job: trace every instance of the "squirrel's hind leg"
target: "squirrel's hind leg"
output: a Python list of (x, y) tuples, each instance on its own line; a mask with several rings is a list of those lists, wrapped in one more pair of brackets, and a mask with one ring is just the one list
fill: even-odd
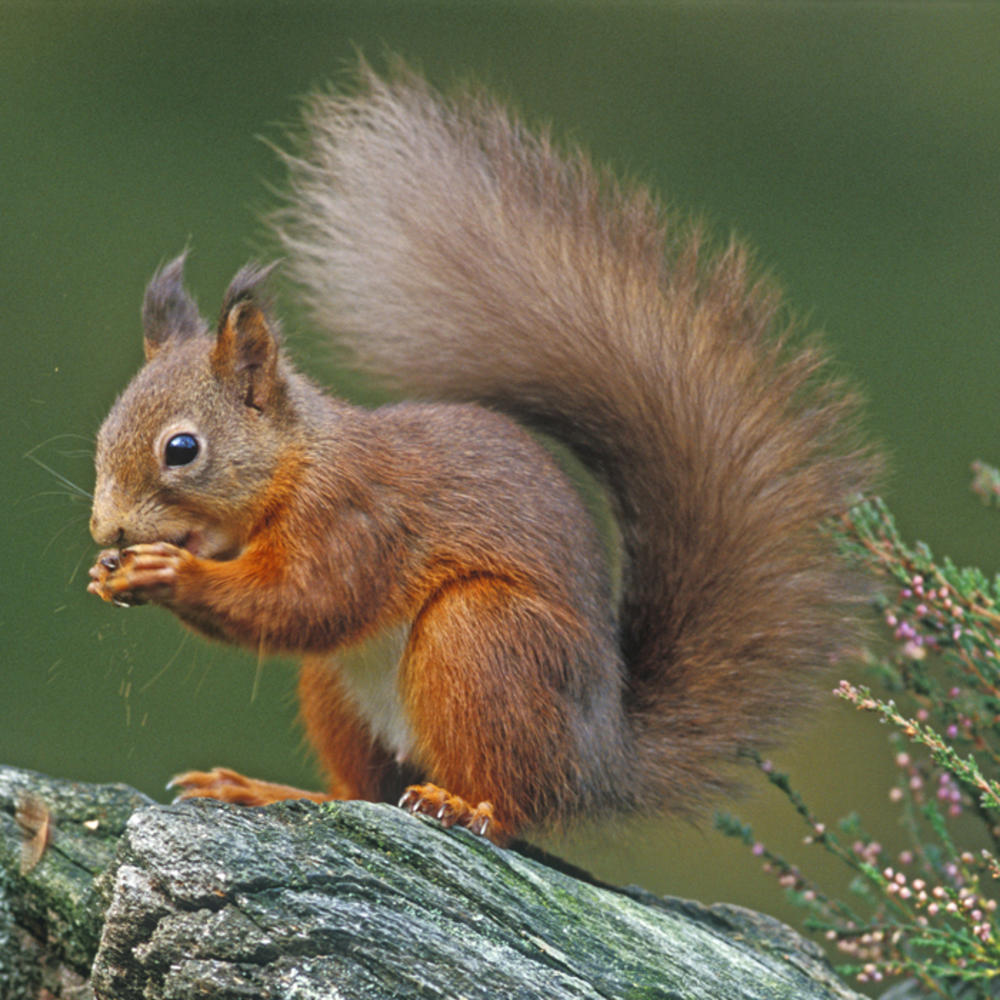
[(574, 754), (574, 702), (566, 690), (579, 682), (580, 654), (573, 628), (573, 612), (500, 577), (476, 576), (451, 582), (432, 596), (413, 623), (401, 665), (401, 689), (414, 736), (416, 753), (431, 784), (411, 786), (400, 804), (412, 811), (439, 816), (446, 824), (458, 823), (502, 843), (538, 820), (558, 821), (580, 801), (582, 774)]

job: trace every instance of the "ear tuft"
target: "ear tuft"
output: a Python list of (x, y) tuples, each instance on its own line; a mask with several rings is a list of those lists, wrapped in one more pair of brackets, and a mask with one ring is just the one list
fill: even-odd
[(261, 265), (251, 262), (238, 271), (229, 286), (223, 300), (222, 316), (223, 320), (234, 306), (240, 302), (254, 300), (261, 301), (265, 308), (269, 305), (267, 298), (260, 295), (260, 286), (264, 284), (277, 266), (276, 261), (266, 265)]
[(216, 344), (212, 353), (212, 365), (218, 377), (236, 380), (245, 404), (259, 411), (268, 406), (277, 383), (278, 337), (277, 330), (258, 301), (257, 288), (268, 277), (275, 265), (264, 267), (249, 264), (238, 272), (226, 293), (218, 327)]
[(169, 341), (185, 340), (205, 331), (206, 325), (199, 313), (196, 304), (184, 287), (183, 274), (187, 251), (157, 270), (148, 285), (144, 297), (142, 311), (145, 356), (148, 361)]

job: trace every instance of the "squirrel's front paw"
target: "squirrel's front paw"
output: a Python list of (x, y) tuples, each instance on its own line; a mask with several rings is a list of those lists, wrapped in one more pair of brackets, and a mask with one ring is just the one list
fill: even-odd
[(249, 778), (231, 769), (217, 767), (207, 772), (191, 771), (176, 776), (166, 785), (170, 789), (180, 789), (175, 801), (204, 797), (241, 805), (258, 806), (280, 801), (306, 799), (316, 802), (328, 801), (329, 796), (261, 780)]
[(174, 595), (178, 573), (183, 565), (195, 558), (188, 552), (170, 543), (158, 542), (136, 545), (119, 551), (111, 549), (102, 551), (89, 573), (91, 580), (87, 590), (105, 600), (123, 606), (130, 606), (151, 602), (168, 602)]

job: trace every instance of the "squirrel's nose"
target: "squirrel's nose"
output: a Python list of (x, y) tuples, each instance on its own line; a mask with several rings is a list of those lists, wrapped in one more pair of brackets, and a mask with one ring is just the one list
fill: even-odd
[(91, 517), (89, 525), (91, 534), (94, 541), (103, 548), (120, 546), (124, 538), (124, 528), (105, 523), (95, 511)]

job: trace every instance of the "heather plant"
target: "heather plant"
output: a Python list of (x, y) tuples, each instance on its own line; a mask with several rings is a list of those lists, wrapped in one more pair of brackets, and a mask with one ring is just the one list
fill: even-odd
[[(936, 996), (960, 999), (1000, 996), (1000, 916), (997, 912), (1000, 836), (1000, 578), (990, 580), (978, 569), (956, 567), (949, 559), (935, 560), (925, 544), (908, 545), (901, 539), (889, 511), (879, 499), (857, 506), (836, 530), (841, 546), (850, 557), (886, 580), (876, 602), (889, 639), (879, 654), (867, 653), (868, 685), (841, 681), (833, 694), (890, 727), (888, 747), (896, 766), (896, 781), (887, 793), (907, 842), (904, 850), (891, 852), (866, 830), (860, 817), (852, 814), (831, 826), (813, 813), (785, 775), (760, 758), (757, 763), (770, 782), (786, 796), (807, 827), (806, 841), (833, 853), (852, 873), (848, 900), (831, 897), (792, 862), (758, 841), (750, 828), (730, 815), (719, 815), (717, 825), (726, 833), (741, 838), (805, 913), (805, 926), (825, 939), (838, 956), (838, 970), (874, 992), (894, 982), (892, 997)], [(977, 462), (972, 487), (987, 502), (1000, 506), (1000, 473)]]

